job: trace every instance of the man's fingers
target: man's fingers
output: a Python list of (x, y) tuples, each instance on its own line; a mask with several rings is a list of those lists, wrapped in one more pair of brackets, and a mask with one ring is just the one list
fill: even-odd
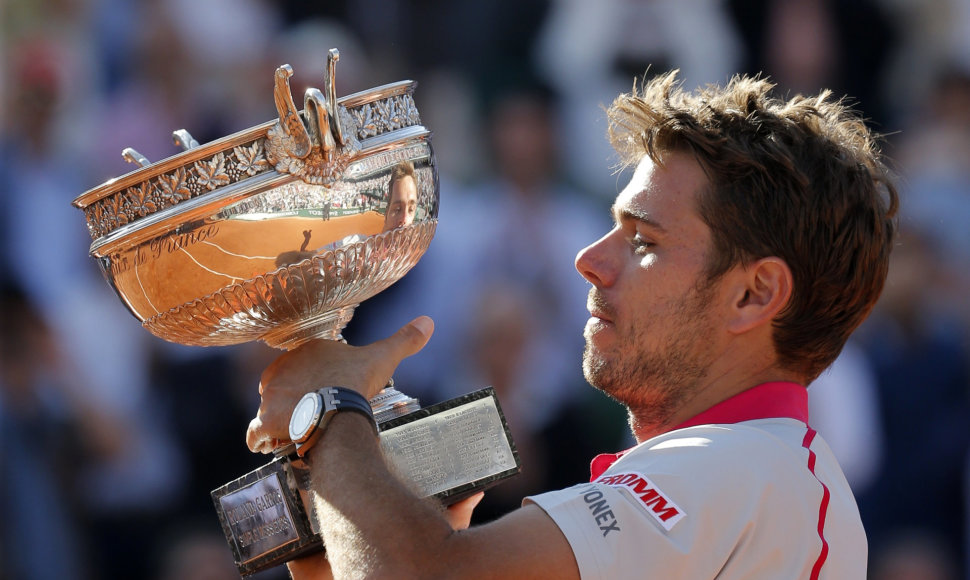
[(434, 329), (434, 324), (431, 318), (427, 316), (422, 316), (415, 319), (400, 329), (391, 337), (396, 339), (395, 343), (401, 360), (418, 352), (426, 345), (433, 333)]
[(409, 326), (419, 331), (423, 337), (422, 347), (431, 336), (434, 330), (434, 322), (429, 316), (421, 316), (409, 322)]
[(247, 445), (252, 452), (258, 452), (258, 449), (261, 438), (260, 431), (262, 424), (261, 420), (258, 417), (251, 420), (247, 430), (246, 437)]
[(434, 331), (434, 324), (431, 318), (426, 316), (422, 316), (415, 319), (400, 329), (394, 335), (373, 344), (378, 347), (386, 350), (387, 357), (395, 368), (404, 358), (419, 352), (427, 343)]
[(275, 446), (273, 440), (265, 432), (261, 419), (257, 417), (250, 422), (247, 432), (247, 444), (250, 450), (255, 453), (271, 453)]
[(480, 503), (484, 496), (484, 492), (479, 492), (471, 496), (452, 505), (447, 508), (446, 517), (453, 530), (463, 530), (469, 527), (474, 508)]
[(287, 562), (287, 566), (293, 580), (302, 580), (306, 579), (319, 580), (332, 580), (333, 577), (329, 561), (325, 552), (319, 552), (308, 556), (304, 556)]

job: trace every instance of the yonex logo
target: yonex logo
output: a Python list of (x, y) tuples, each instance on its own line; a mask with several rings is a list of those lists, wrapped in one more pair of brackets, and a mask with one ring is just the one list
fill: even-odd
[(631, 492), (644, 506), (647, 512), (657, 520), (664, 529), (671, 530), (676, 523), (686, 515), (684, 511), (658, 489), (654, 483), (643, 474), (635, 472), (630, 472), (619, 474), (602, 476), (595, 482), (617, 487), (624, 488)]
[(588, 486), (587, 491), (583, 493), (583, 499), (595, 520), (596, 524), (602, 532), (604, 538), (612, 531), (621, 531), (617, 523), (617, 520), (609, 504), (604, 498), (604, 492), (592, 486)]

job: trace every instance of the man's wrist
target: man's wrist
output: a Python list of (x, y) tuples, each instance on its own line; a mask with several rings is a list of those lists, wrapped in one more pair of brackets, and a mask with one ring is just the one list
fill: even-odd
[(373, 413), (367, 414), (361, 412), (341, 412), (334, 415), (332, 419), (328, 422), (328, 427), (332, 427), (335, 421), (339, 424), (338, 429), (348, 429), (346, 425), (352, 421), (355, 425), (365, 426), (370, 433), (375, 437), (379, 435), (379, 428)]
[(289, 430), (291, 440), (295, 443), (297, 454), (303, 457), (322, 435), (334, 418), (341, 414), (359, 415), (369, 422), (375, 436), (378, 431), (376, 422), (369, 402), (360, 394), (354, 390), (341, 387), (326, 387), (304, 395), (296, 405), (291, 415)]
[(327, 425), (326, 430), (328, 441), (321, 444), (321, 440), (306, 450), (303, 459), (311, 465), (318, 465), (323, 453), (332, 453), (341, 447), (343, 441), (351, 441), (351, 444), (346, 445), (355, 455), (364, 454), (370, 446), (364, 442), (377, 441), (379, 436), (375, 436), (374, 424), (369, 422), (361, 413), (338, 413)]

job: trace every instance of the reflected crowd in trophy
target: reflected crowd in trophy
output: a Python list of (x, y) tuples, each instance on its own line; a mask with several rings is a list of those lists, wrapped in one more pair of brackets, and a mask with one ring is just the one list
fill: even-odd
[[(970, 293), (970, 1), (929, 2), (786, 0), (548, 2), (541, 0), (402, 2), (383, 0), (305, 2), (149, 0), (8, 0), (0, 10), (0, 375), (0, 579), (239, 578), (207, 492), (266, 461), (246, 449), (245, 431), (257, 407), (259, 373), (279, 353), (261, 343), (201, 349), (174, 345), (149, 335), (118, 301), (87, 253), (91, 238), (71, 202), (80, 192), (131, 170), (119, 153), (133, 146), (154, 161), (176, 154), (171, 131), (187, 127), (201, 144), (274, 118), (271, 70), (291, 62), (295, 93), (322, 82), (329, 47), (341, 47), (339, 97), (403, 77), (419, 81), (415, 99), (433, 136), (441, 194), (436, 237), (418, 265), (395, 285), (361, 305), (343, 335), (352, 344), (374, 341), (422, 313), (436, 320), (435, 338), (398, 368), (394, 382), (427, 405), (489, 385), (495, 388), (522, 459), (522, 474), (486, 492), (474, 521), (488, 521), (518, 506), (522, 496), (587, 480), (590, 457), (630, 447), (625, 411), (585, 385), (580, 365), (588, 285), (574, 269), (575, 253), (611, 228), (609, 205), (625, 178), (613, 174), (603, 106), (641, 74), (680, 68), (688, 86), (724, 81), (733, 73), (763, 71), (790, 94), (827, 87), (852, 96), (887, 142), (902, 179), (901, 235), (882, 299), (833, 366), (809, 390), (813, 424), (833, 448), (857, 497), (870, 542), (870, 578), (970, 579)], [(313, 207), (322, 221), (377, 210), (377, 198), (360, 185), (322, 201), (273, 193), (235, 210), (253, 213)], [(427, 207), (429, 179), (414, 180), (417, 207)], [(286, 578), (278, 568), (253, 577)], [(373, 191), (389, 187), (384, 175)]]

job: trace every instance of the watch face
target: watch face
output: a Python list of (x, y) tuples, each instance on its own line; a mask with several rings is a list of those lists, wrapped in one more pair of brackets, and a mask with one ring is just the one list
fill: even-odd
[(301, 442), (308, 436), (317, 423), (319, 419), (321, 403), (321, 397), (316, 393), (309, 393), (300, 399), (291, 416), (289, 427), (290, 438), (295, 442)]

